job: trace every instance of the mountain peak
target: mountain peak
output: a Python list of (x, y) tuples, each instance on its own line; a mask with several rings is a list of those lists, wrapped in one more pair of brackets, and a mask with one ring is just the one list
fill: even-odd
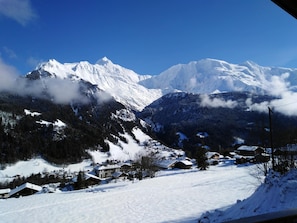
[(100, 59), (95, 63), (101, 65), (113, 64), (114, 63), (105, 56), (104, 57)]
[(49, 59), (48, 61), (40, 63), (37, 67), (37, 68), (46, 67), (46, 66), (49, 67), (56, 67), (61, 65), (62, 64), (57, 61), (58, 60), (53, 59)]

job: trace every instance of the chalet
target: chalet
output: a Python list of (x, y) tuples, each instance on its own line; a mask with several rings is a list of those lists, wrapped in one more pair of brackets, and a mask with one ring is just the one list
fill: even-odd
[(162, 169), (172, 169), (176, 168), (181, 169), (191, 169), (193, 165), (193, 163), (187, 158), (183, 160), (177, 159), (167, 159), (159, 160), (159, 161), (155, 163), (156, 167)]
[(84, 173), (84, 178), (87, 183), (87, 185), (93, 185), (100, 184), (101, 180), (100, 178), (90, 173)]
[(0, 189), (0, 199), (7, 198), (9, 197), (9, 192), (10, 194), (11, 189), (7, 188), (9, 189)]
[(102, 179), (107, 178), (111, 178), (113, 173), (118, 172), (120, 172), (121, 168), (119, 165), (107, 165), (105, 166), (99, 166), (95, 167), (95, 172), (98, 177)]
[(293, 157), (297, 156), (297, 144), (289, 144), (285, 146), (280, 148), (277, 148), (275, 152), (275, 155), (282, 155), (293, 156)]
[(120, 168), (120, 172), (127, 173), (131, 171), (133, 167), (132, 163), (124, 162), (126, 163), (121, 164)]
[(174, 164), (174, 168), (183, 169), (191, 169), (193, 165), (194, 164), (190, 161), (185, 159), (186, 160), (179, 160)]
[(219, 160), (220, 156), (221, 155), (217, 152), (206, 152), (206, 155), (208, 159), (214, 159)]
[(264, 153), (264, 149), (262, 147), (254, 146), (249, 146), (243, 145), (238, 148), (237, 148), (236, 152), (238, 155), (247, 156), (254, 156), (258, 154)]
[(82, 175), (84, 180), (86, 181), (90, 181), (95, 180), (97, 183), (100, 182), (101, 179), (94, 174), (94, 172), (84, 172), (82, 171), (80, 172), (74, 175), (77, 175), (73, 177), (72, 180), (73, 182), (77, 182), (78, 176), (80, 174), (84, 174)]
[(17, 187), (9, 192), (9, 197), (15, 197), (26, 196), (34, 194), (42, 190), (42, 187), (39, 186), (28, 182), (21, 185), (22, 186)]
[(206, 156), (208, 160), (208, 163), (211, 165), (215, 165), (219, 163), (219, 160), (221, 155), (219, 153), (215, 152), (206, 152)]
[(174, 168), (177, 161), (176, 159), (165, 159), (161, 160), (155, 163), (155, 164), (158, 168), (165, 169), (170, 169)]
[(248, 162), (255, 163), (263, 162), (267, 162), (270, 160), (270, 156), (266, 153), (262, 147), (254, 146), (248, 146), (242, 145), (244, 146), (241, 146), (235, 151), (237, 155), (235, 156), (236, 160), (236, 163), (239, 164)]

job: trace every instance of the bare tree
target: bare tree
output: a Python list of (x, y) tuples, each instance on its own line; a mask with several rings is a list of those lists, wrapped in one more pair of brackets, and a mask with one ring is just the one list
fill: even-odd
[(158, 170), (155, 164), (157, 159), (154, 152), (150, 152), (148, 153), (141, 153), (137, 154), (136, 164), (137, 164), (136, 166), (138, 178), (141, 179), (145, 176), (151, 177), (151, 178), (155, 176), (156, 171)]

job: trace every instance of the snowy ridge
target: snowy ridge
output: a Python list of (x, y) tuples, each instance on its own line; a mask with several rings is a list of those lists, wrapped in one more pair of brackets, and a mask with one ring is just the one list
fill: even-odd
[(264, 67), (260, 66), (253, 62), (249, 61), (242, 64), (232, 64), (221, 60), (211, 59), (202, 59), (204, 60), (194, 61), (187, 64), (180, 64), (173, 66), (159, 75), (143, 81), (140, 83), (149, 88), (160, 88), (165, 92), (169, 92), (176, 90), (192, 93), (212, 93), (238, 91), (251, 91), (257, 93), (266, 93), (271, 91), (270, 86), (273, 76), (280, 77), (283, 75), (288, 75), (287, 80), (293, 86), (297, 86), (297, 69)]
[(45, 71), (53, 75), (51, 77), (63, 79), (81, 80), (87, 81), (97, 86), (104, 91), (110, 94), (118, 101), (125, 105), (137, 110), (140, 110), (158, 98), (162, 95), (160, 90), (152, 89), (148, 89), (137, 83), (152, 76), (146, 75), (138, 75), (133, 71), (112, 63), (108, 58), (104, 57), (95, 64), (91, 64), (86, 61), (75, 63), (66, 63), (62, 64), (55, 60), (51, 60), (38, 66), (36, 70)]
[(179, 91), (197, 94), (207, 94), (224, 92), (245, 91), (256, 93), (279, 96), (288, 92), (297, 92), (297, 69), (272, 67), (264, 67), (250, 61), (247, 61), (241, 64), (233, 64), (222, 60), (212, 59), (204, 59), (197, 61), (193, 61), (187, 64), (179, 64), (171, 67), (160, 74), (155, 76), (147, 75), (140, 75), (131, 70), (115, 64), (105, 56), (94, 64), (84, 61), (73, 63), (66, 63), (62, 64), (53, 59), (37, 67), (43, 77), (49, 77), (62, 79), (83, 80), (92, 83), (113, 96), (119, 102), (135, 110), (140, 110), (165, 94)]

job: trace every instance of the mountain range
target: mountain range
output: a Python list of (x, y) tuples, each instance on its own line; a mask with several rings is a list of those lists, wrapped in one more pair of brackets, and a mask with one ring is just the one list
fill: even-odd
[[(179, 91), (197, 94), (208, 94), (224, 92), (245, 91), (252, 92), (256, 94), (264, 94), (278, 96), (284, 91), (297, 92), (297, 69), (276, 67), (264, 67), (250, 61), (245, 62), (241, 64), (232, 64), (221, 60), (211, 59), (205, 59), (191, 62), (187, 64), (179, 64), (171, 67), (158, 75), (140, 75), (131, 70), (115, 64), (105, 56), (94, 64), (84, 61), (76, 63), (66, 63), (62, 64), (55, 60), (50, 60), (39, 65), (35, 71), (40, 73), (42, 77), (52, 77), (60, 79), (83, 80), (97, 86), (102, 90), (108, 93), (119, 102), (135, 110), (140, 111), (148, 105), (165, 94)], [(27, 76), (33, 75), (31, 71)]]
[(97, 86), (102, 90), (108, 93), (119, 102), (135, 110), (140, 110), (157, 99), (162, 96), (161, 90), (157, 89), (149, 89), (138, 83), (152, 76), (146, 75), (141, 75), (137, 74), (133, 71), (112, 63), (113, 62), (105, 57), (96, 62), (95, 65), (85, 61), (76, 63), (68, 63), (62, 64), (55, 60), (49, 60), (48, 62), (40, 64), (35, 71), (29, 73), (26, 77), (30, 77), (34, 74), (40, 74), (40, 77), (45, 79), (49, 77), (58, 79), (83, 80)]
[[(176, 65), (158, 75), (140, 75), (131, 70), (116, 64), (105, 57), (92, 64), (86, 61), (74, 63), (60, 63), (53, 59), (42, 63), (26, 75), (7, 81), (7, 86), (1, 85), (0, 90), (0, 116), (2, 125), (0, 131), (2, 162), (13, 162), (17, 159), (26, 159), (34, 155), (41, 155), (54, 162), (74, 162), (86, 156), (85, 148), (99, 148), (103, 151), (108, 152), (112, 144), (117, 145), (128, 140), (123, 135), (128, 134), (135, 140), (133, 132), (135, 128), (141, 129), (152, 137), (169, 146), (191, 150), (200, 143), (207, 143), (214, 150), (222, 146), (227, 147), (237, 144), (235, 138), (247, 143), (260, 144), (262, 139), (260, 136), (263, 128), (268, 128), (266, 117), (268, 105), (276, 110), (275, 116), (279, 119), (277, 123), (290, 123), (285, 129), (283, 124), (279, 125), (290, 140), (294, 139), (293, 133), (296, 121), (295, 114), (296, 109), (297, 69), (270, 67), (263, 67), (249, 61), (242, 64), (232, 64), (221, 60), (207, 59)], [(42, 114), (39, 116), (25, 115), (27, 110), (35, 114)], [(197, 138), (200, 134), (210, 136), (205, 139)], [(59, 123), (65, 127), (59, 128)], [(17, 151), (10, 150), (14, 147)]]

